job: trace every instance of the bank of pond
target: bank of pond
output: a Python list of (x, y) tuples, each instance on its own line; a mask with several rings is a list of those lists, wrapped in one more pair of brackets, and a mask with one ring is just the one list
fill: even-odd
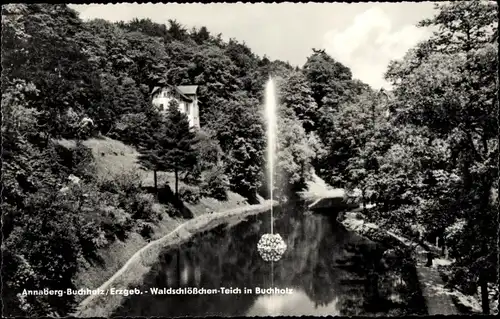
[(373, 316), (384, 315), (393, 316), (426, 314), (425, 303), (420, 291), (414, 264), (407, 253), (369, 240), (347, 229), (336, 220), (336, 215), (316, 214), (308, 211), (305, 205), (295, 203), (278, 207), (274, 212), (274, 233), (280, 233), (288, 248), (279, 262), (267, 262), (262, 260), (257, 250), (257, 242), (263, 234), (271, 232), (271, 214), (265, 213), (251, 216), (236, 224), (224, 224), (194, 236), (190, 241), (175, 248), (164, 251), (157, 262), (143, 279), (139, 294), (129, 294), (111, 316), (252, 316), (293, 315), (352, 315)]

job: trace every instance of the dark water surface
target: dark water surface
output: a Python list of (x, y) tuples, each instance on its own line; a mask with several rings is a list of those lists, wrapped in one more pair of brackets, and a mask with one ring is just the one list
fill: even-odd
[[(383, 252), (389, 247), (382, 247), (347, 230), (335, 220), (335, 216), (312, 214), (297, 206), (287, 206), (274, 211), (274, 233), (279, 233), (288, 245), (287, 250), (280, 261), (272, 263), (263, 261), (257, 252), (257, 242), (263, 234), (270, 232), (270, 213), (250, 217), (237, 225), (223, 225), (211, 231), (199, 234), (188, 243), (182, 245), (177, 249), (164, 252), (157, 264), (146, 277), (143, 286), (138, 288), (145, 293), (127, 297), (113, 316), (210, 316), (335, 315), (392, 315), (423, 314), (421, 297), (415, 290), (415, 277), (411, 270), (399, 266), (400, 260), (387, 260)], [(234, 293), (162, 295), (150, 293), (150, 288), (180, 288), (194, 287), (207, 289), (232, 288)], [(256, 294), (256, 287), (263, 288), (274, 287), (293, 290), (292, 294)]]

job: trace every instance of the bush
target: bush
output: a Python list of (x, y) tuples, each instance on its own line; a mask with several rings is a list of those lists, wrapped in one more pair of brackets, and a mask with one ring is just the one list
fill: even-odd
[(166, 213), (171, 217), (176, 217), (181, 215), (180, 211), (176, 208), (175, 207), (175, 206), (170, 203), (164, 206), (165, 208), (165, 213)]
[(224, 169), (221, 167), (216, 167), (216, 168), (209, 170), (205, 176), (203, 182), (201, 186), (201, 192), (202, 196), (211, 197), (219, 200), (224, 201), (228, 199), (227, 193), (229, 185), (228, 177), (223, 173)]
[[(97, 250), (95, 245), (81, 246), (88, 234), (81, 234), (86, 222), (74, 201), (61, 194), (55, 189), (45, 189), (28, 197), (23, 212), (19, 217), (18, 224), (4, 244), (6, 248), (15, 254), (22, 263), (16, 262), (18, 271), (16, 275), (19, 279), (28, 275), (28, 281), (32, 281), (40, 287), (45, 287), (49, 289), (74, 288), (73, 279), (79, 265), (79, 260), (89, 252)], [(72, 310), (75, 302), (74, 296), (36, 296), (32, 298), (28, 296), (27, 300), (21, 301), (21, 306), (26, 308), (29, 316), (44, 316), (54, 312), (65, 314)], [(18, 293), (22, 287), (11, 287), (17, 290), (12, 292)]]
[(141, 139), (140, 139), (143, 126), (148, 120), (146, 114), (142, 113), (130, 113), (120, 116), (117, 120), (116, 125), (113, 131), (108, 134), (109, 137), (114, 138), (129, 144), (137, 146), (140, 143)]
[(181, 187), (179, 190), (179, 195), (180, 199), (191, 204), (195, 204), (199, 202), (201, 198), (201, 194), (198, 188), (196, 187), (187, 186), (185, 187)]
[(106, 232), (102, 229), (100, 225), (95, 222), (90, 222), (83, 225), (77, 230), (79, 239), (80, 239), (81, 252), (83, 256), (86, 261), (95, 260), (99, 260), (100, 258), (97, 252), (99, 248), (105, 247), (109, 242), (106, 236)]
[(96, 168), (96, 164), (91, 149), (84, 145), (81, 141), (77, 141), (76, 146), (72, 153), (72, 173), (75, 175), (87, 180), (92, 180), (95, 178), (97, 169)]
[(52, 169), (61, 172), (66, 175), (73, 174), (85, 180), (92, 180), (95, 178), (96, 170), (96, 164), (91, 150), (78, 140), (75, 145), (69, 143), (60, 141), (56, 141), (49, 146), (49, 150), (51, 153), (51, 157), (55, 164)]
[(161, 212), (154, 208), (155, 201), (153, 195), (143, 193), (139, 193), (132, 196), (130, 208), (132, 212), (132, 216), (135, 220), (140, 219), (153, 222), (157, 221)]
[(98, 185), (100, 190), (106, 192), (110, 192), (116, 194), (120, 194), (126, 197), (136, 193), (141, 192), (142, 180), (142, 176), (139, 170), (132, 169), (130, 170), (125, 170), (119, 173), (114, 174), (110, 174), (102, 178), (98, 181)]
[(204, 171), (212, 168), (217, 165), (220, 160), (222, 156), (222, 150), (217, 141), (217, 140), (212, 138), (211, 133), (201, 131), (197, 133), (198, 142), (196, 148), (198, 151), (199, 156), (198, 167), (199, 171)]
[(115, 237), (122, 240), (126, 239), (134, 224), (130, 214), (123, 209), (110, 206), (101, 209), (102, 219), (101, 224), (106, 238), (109, 240), (114, 240)]
[(148, 223), (144, 222), (139, 225), (140, 232), (139, 232), (142, 237), (146, 239), (150, 239), (154, 233), (152, 225)]

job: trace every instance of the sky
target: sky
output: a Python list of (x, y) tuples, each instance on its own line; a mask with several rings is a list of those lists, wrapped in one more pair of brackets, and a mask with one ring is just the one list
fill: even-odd
[(377, 89), (382, 87), (390, 89), (390, 85), (384, 80), (383, 76), (390, 61), (402, 58), (407, 51), (419, 42), (429, 37), (430, 31), (415, 26), (420, 20), (434, 16), (434, 2), (383, 3), (368, 2), (364, 3), (291, 3), (269, 4), (264, 3), (250, 4), (237, 3), (233, 4), (217, 3), (199, 4), (132, 4), (128, 3), (112, 4), (70, 5), (79, 12), (82, 20), (100, 18), (112, 21), (128, 21), (134, 18), (148, 18), (159, 23), (167, 23), (167, 19), (175, 19), (188, 28), (206, 26), (212, 34), (222, 33), (224, 39), (234, 38), (245, 43), (258, 55), (290, 62), (293, 66), (303, 66), (313, 49), (323, 49), (334, 58), (351, 69), (353, 76)]

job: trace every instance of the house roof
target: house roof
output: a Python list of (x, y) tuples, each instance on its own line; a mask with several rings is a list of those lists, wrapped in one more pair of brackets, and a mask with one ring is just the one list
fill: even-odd
[(196, 85), (187, 85), (185, 86), (177, 86), (177, 89), (184, 94), (188, 95), (192, 95), (196, 94), (198, 86)]
[[(173, 86), (168, 84), (165, 84), (165, 85), (154, 87), (151, 93), (151, 95), (153, 95), (158, 92), (161, 88), (166, 88), (166, 87), (170, 88), (174, 90), (184, 99), (190, 102), (192, 101), (192, 98), (187, 96), (186, 93), (181, 90), (180, 91), (180, 87)], [(192, 87), (190, 86), (185, 86), (188, 87)]]

